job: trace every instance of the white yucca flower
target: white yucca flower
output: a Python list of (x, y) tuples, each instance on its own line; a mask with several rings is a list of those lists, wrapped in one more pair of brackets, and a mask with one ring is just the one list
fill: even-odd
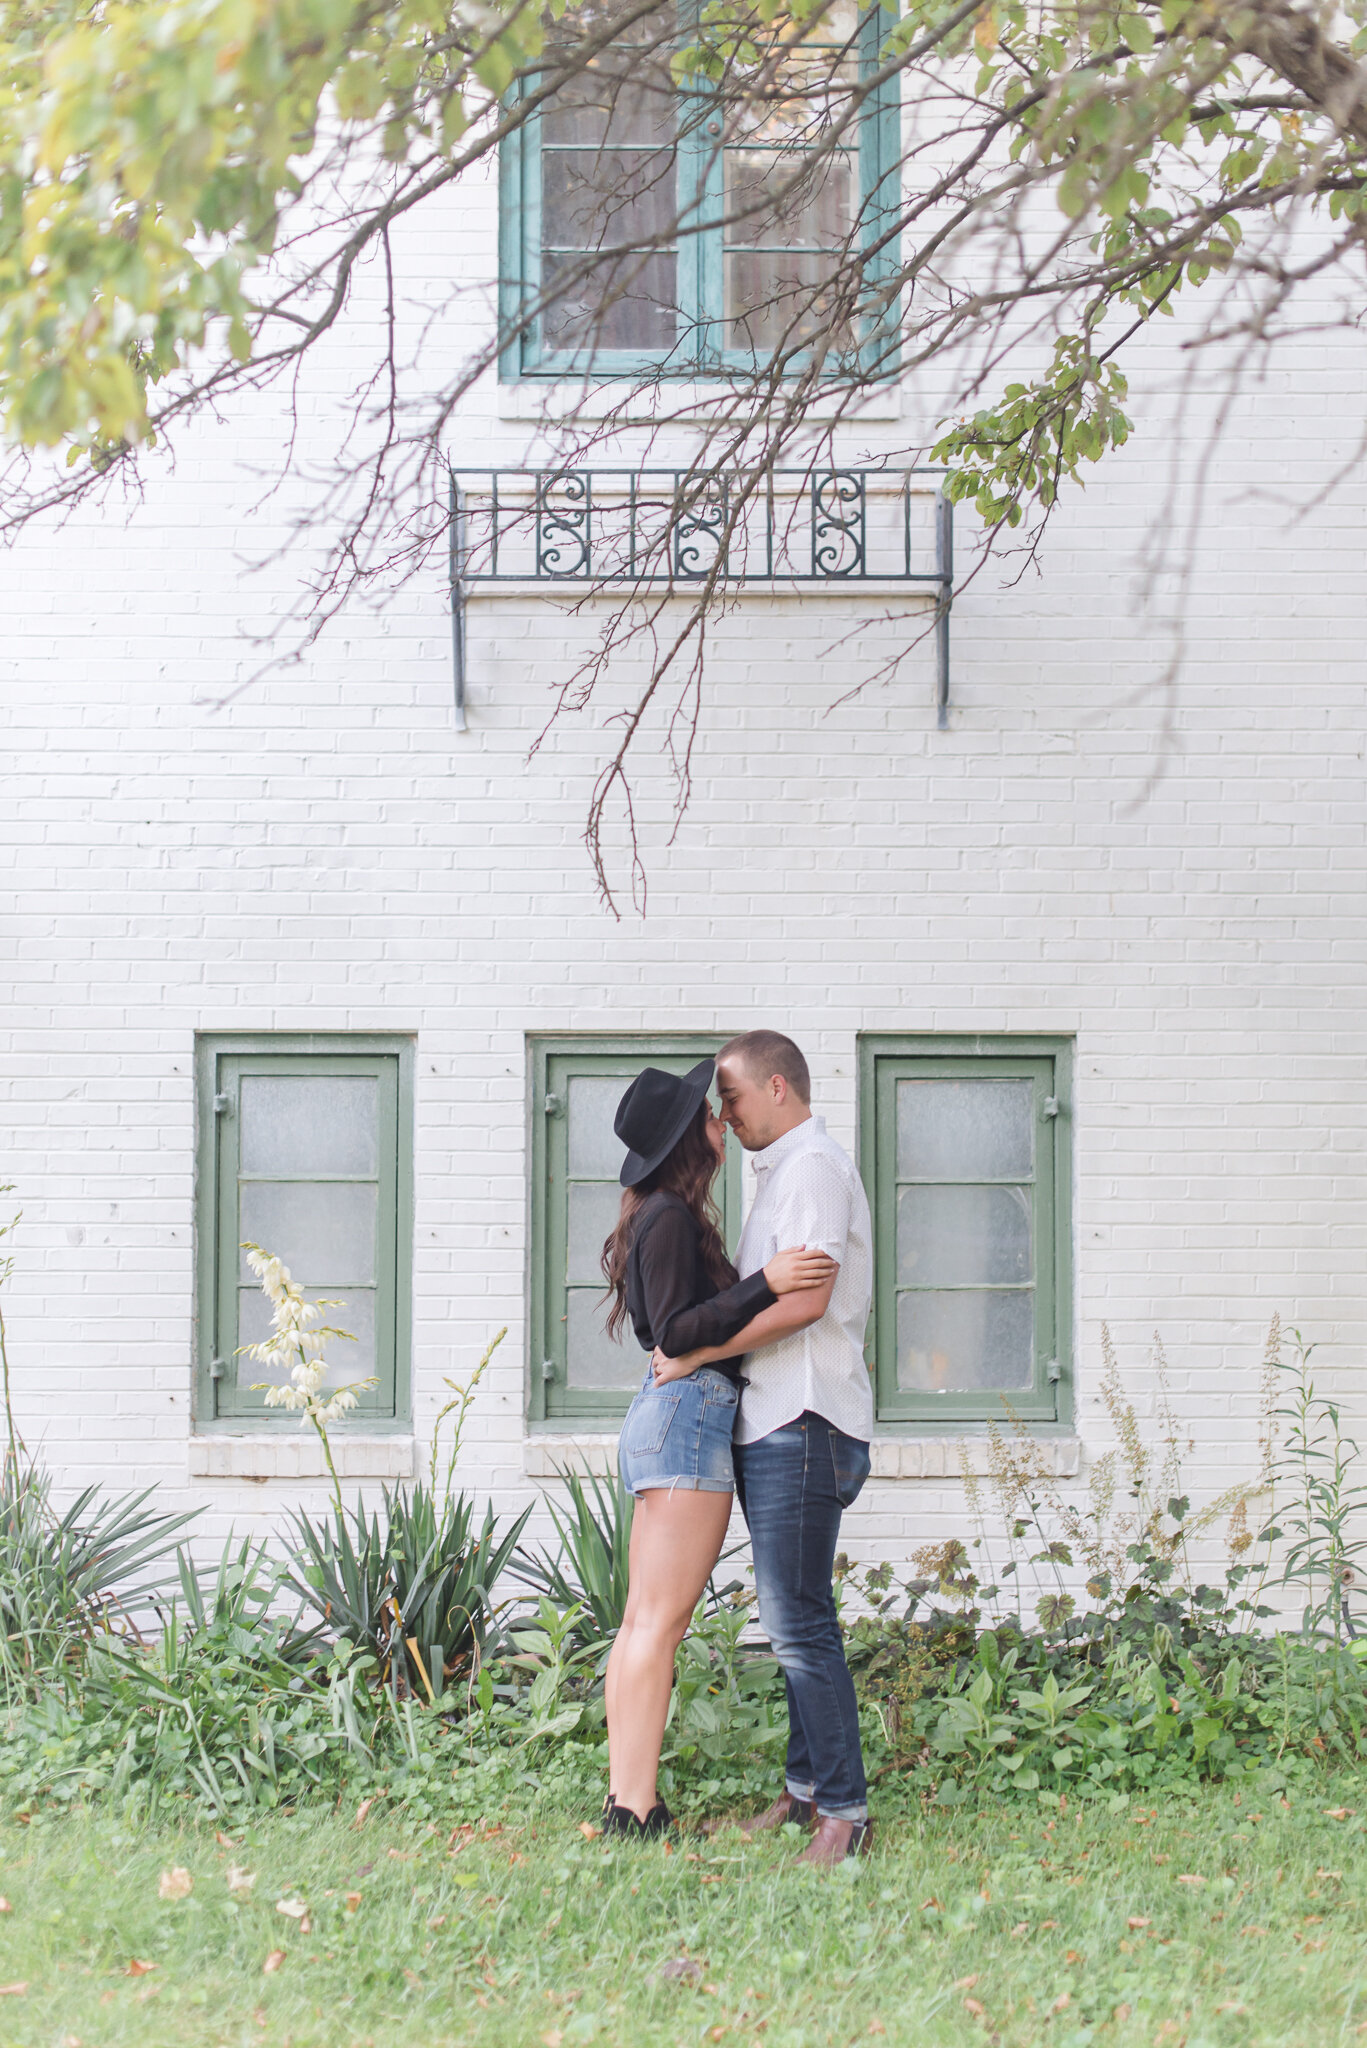
[(326, 1429), (357, 1406), (359, 1392), (378, 1384), (373, 1376), (333, 1390), (325, 1400), (320, 1395), (327, 1371), (326, 1348), (330, 1340), (355, 1341), (353, 1333), (320, 1322), (324, 1309), (346, 1305), (338, 1301), (308, 1301), (281, 1260), (255, 1244), (243, 1243), (247, 1261), (272, 1306), (272, 1334), (264, 1342), (239, 1347), (239, 1353), (289, 1377), (285, 1382), (254, 1383), (252, 1391), (263, 1391), (266, 1405), (301, 1414), (302, 1426), (311, 1426), (318, 1432), (340, 1505), (340, 1494)]

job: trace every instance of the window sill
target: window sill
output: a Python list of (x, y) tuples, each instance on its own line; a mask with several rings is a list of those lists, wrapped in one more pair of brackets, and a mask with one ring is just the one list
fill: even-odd
[[(531, 372), (498, 386), (497, 415), (501, 420), (537, 423), (563, 420), (614, 421), (624, 424), (682, 424), (694, 410), (701, 421), (713, 421), (718, 403), (734, 395), (734, 383), (679, 378), (649, 382), (650, 372), (643, 372), (640, 382), (625, 380), (597, 382)], [(896, 381), (864, 391), (853, 404), (847, 390), (816, 396), (804, 406), (804, 417), (815, 421), (838, 420), (850, 426), (867, 421), (898, 421), (903, 417), (902, 386)]]
[[(952, 1480), (961, 1476), (960, 1444), (967, 1444), (969, 1471), (976, 1477), (990, 1476), (992, 1443), (985, 1437), (898, 1437), (879, 1434), (871, 1442), (871, 1477), (880, 1480)], [(524, 1441), (524, 1470), (529, 1478), (556, 1478), (563, 1469), (610, 1477), (616, 1466), (617, 1433), (610, 1435), (583, 1434), (535, 1437)], [(1079, 1438), (1033, 1435), (1031, 1440), (1049, 1476), (1061, 1479), (1076, 1476), (1081, 1466), (1081, 1446)]]
[[(193, 1436), (189, 1444), (189, 1470), (191, 1478), (325, 1480), (329, 1476), (317, 1436), (285, 1433), (266, 1436), (224, 1435)], [(410, 1479), (414, 1473), (415, 1440), (411, 1435), (351, 1436), (339, 1433), (332, 1438), (333, 1455), (340, 1479)]]

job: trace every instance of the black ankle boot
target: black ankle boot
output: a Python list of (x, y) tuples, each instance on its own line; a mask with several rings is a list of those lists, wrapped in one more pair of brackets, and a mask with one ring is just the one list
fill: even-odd
[(674, 1825), (674, 1818), (662, 1800), (658, 1800), (643, 1819), (635, 1822), (642, 1837), (649, 1838), (661, 1836), (670, 1830)]
[(621, 1837), (633, 1835), (639, 1831), (641, 1824), (631, 1810), (619, 1805), (610, 1793), (604, 1803), (601, 1825), (603, 1837)]

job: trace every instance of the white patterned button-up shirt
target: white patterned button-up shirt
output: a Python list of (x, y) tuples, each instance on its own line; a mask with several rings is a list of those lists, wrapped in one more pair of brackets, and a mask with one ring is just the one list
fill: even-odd
[(742, 1396), (734, 1438), (751, 1444), (811, 1410), (848, 1435), (867, 1442), (873, 1431), (873, 1398), (862, 1347), (871, 1302), (872, 1230), (867, 1197), (851, 1159), (826, 1132), (823, 1118), (813, 1116), (752, 1157), (758, 1188), (741, 1236), (736, 1263), (743, 1278), (759, 1270), (778, 1250), (801, 1245), (826, 1251), (840, 1266), (828, 1309), (818, 1322), (747, 1355), (744, 1371), (748, 1382)]

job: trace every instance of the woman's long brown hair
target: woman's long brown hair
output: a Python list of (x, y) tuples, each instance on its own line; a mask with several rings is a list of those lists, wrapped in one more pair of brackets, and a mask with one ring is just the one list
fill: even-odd
[(733, 1271), (727, 1258), (713, 1187), (720, 1163), (706, 1134), (708, 1107), (705, 1102), (660, 1166), (640, 1184), (624, 1189), (618, 1221), (603, 1245), (601, 1265), (608, 1286), (604, 1298), (613, 1302), (605, 1324), (610, 1337), (619, 1338), (627, 1318), (626, 1273), (637, 1215), (649, 1195), (662, 1189), (683, 1199), (698, 1226), (703, 1267), (719, 1289), (732, 1284)]

